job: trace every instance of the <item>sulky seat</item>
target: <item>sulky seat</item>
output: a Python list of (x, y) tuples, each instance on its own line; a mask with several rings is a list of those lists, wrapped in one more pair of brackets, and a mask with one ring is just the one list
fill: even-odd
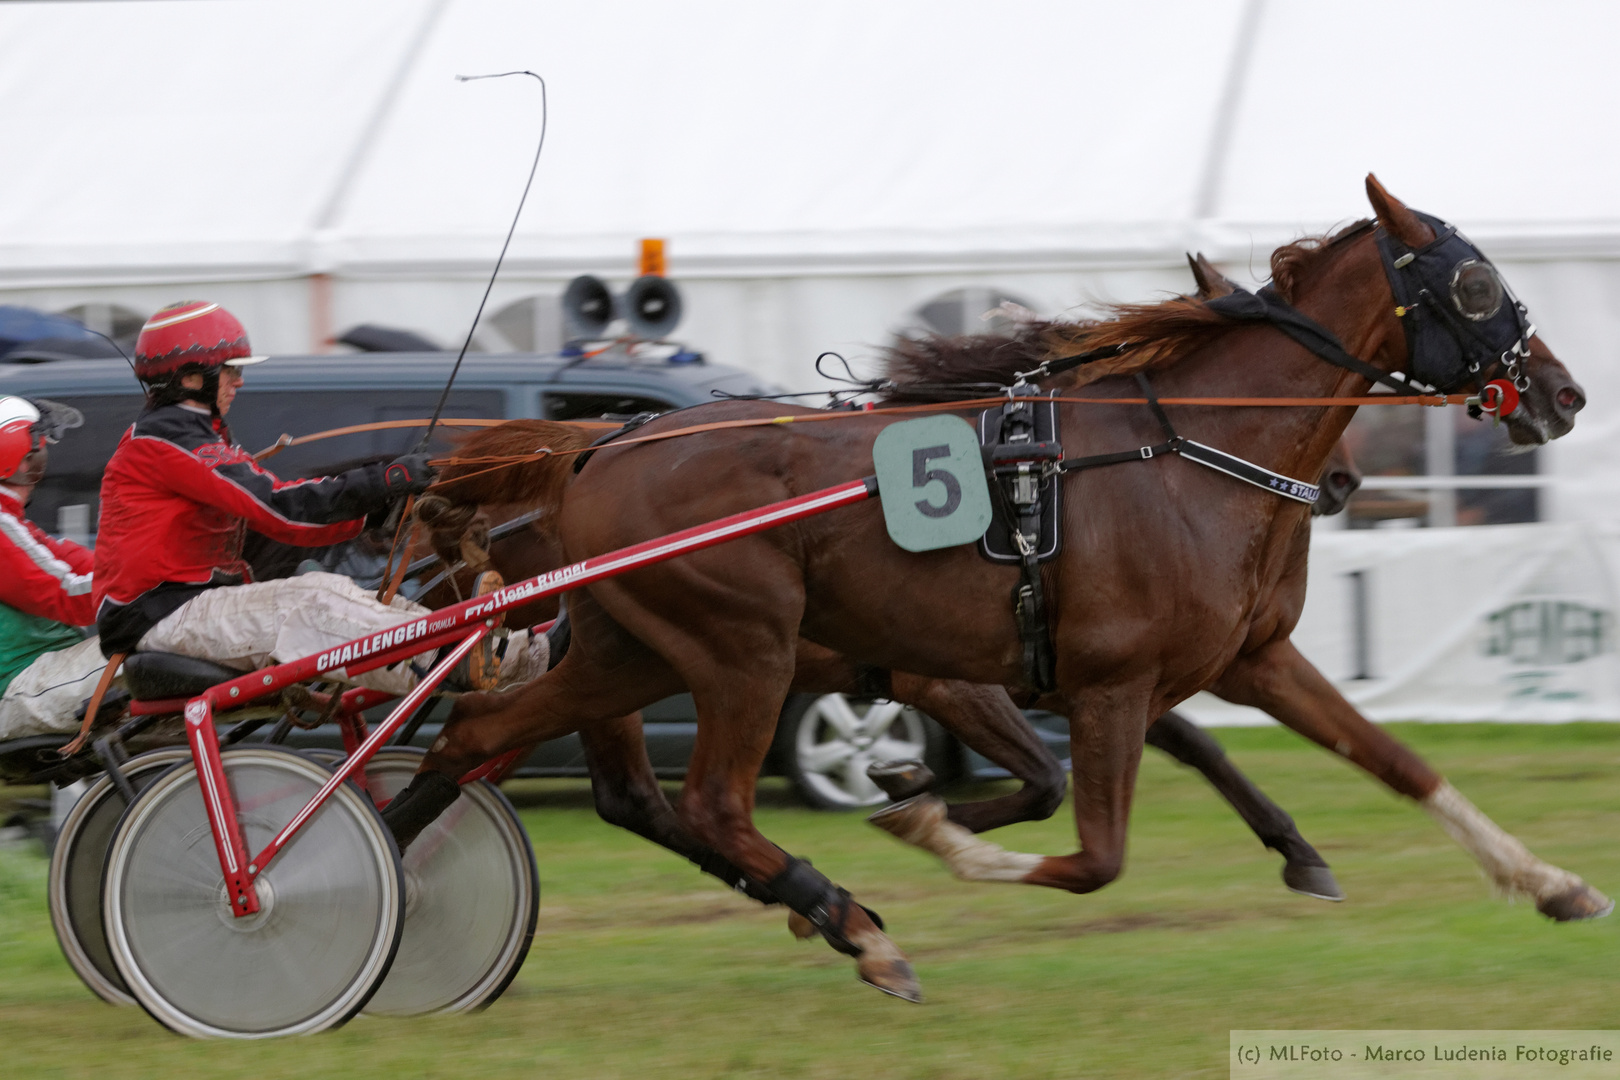
[(156, 701), (194, 697), (211, 687), (241, 676), (244, 672), (209, 661), (170, 652), (136, 652), (128, 655), (123, 662), (123, 676), (131, 697), (138, 701)]

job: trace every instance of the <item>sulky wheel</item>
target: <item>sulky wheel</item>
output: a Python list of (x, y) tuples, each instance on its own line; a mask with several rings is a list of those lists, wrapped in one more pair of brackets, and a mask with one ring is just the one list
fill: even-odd
[[(404, 919), (404, 892), (399, 860), (390, 834), (369, 801), (352, 785), (343, 784), (291, 839), (257, 881), (261, 912), (238, 919), (231, 913), (195, 769), (175, 769), (153, 782), (123, 816), (109, 848), (103, 896), (104, 926), (114, 963), (136, 1000), (167, 1028), (196, 1037), (254, 1038), (309, 1033), (337, 1026), (356, 1014), (383, 980), (398, 943)], [(226, 750), (223, 763), (250, 855), (259, 852), (331, 776), (325, 767), (292, 751), (270, 746)]]
[[(400, 947), (389, 973), (364, 1010), (367, 1014), (400, 1016), (477, 1010), (493, 1002), (509, 985), (526, 957), (535, 929), (539, 903), (539, 885), (531, 843), (512, 806), (494, 785), (480, 781), (463, 786), (461, 797), (413, 841), (402, 858), (406, 891), (406, 921)], [(366, 778), (374, 799), (389, 800), (405, 787), (420, 766), (424, 751), (413, 748), (390, 748), (379, 751), (366, 767)]]
[[(107, 774), (93, 781), (63, 821), (52, 856), (48, 880), (48, 900), (52, 924), (67, 962), (96, 996), (113, 1005), (135, 1004), (112, 961), (103, 928), (101, 905), (103, 873), (110, 839), (127, 804), (121, 790)], [(155, 750), (130, 759), (121, 769), (138, 792), (174, 765), (191, 760), (189, 751), (182, 746)]]

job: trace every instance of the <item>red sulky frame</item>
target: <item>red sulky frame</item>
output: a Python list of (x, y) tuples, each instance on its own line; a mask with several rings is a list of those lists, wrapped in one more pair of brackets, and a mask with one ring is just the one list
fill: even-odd
[[(877, 496), (877, 481), (869, 477), (768, 505), (574, 563), (309, 657), (255, 671), (211, 688), (185, 703), (186, 729), (224, 879), (237, 918), (260, 910), (255, 881), (291, 838), (343, 782), (362, 773), (363, 766), (494, 625), (494, 616), (521, 603), (551, 595)], [(453, 642), (455, 647), (434, 666), (338, 768), (317, 793), (258, 854), (248, 853), (226, 776), (213, 718), (216, 710), (234, 708), (328, 672), (343, 669), (350, 676), (390, 665)], [(517, 760), (515, 751), (490, 761), (462, 781), (502, 775)], [(356, 712), (375, 691), (347, 691), (339, 711)]]

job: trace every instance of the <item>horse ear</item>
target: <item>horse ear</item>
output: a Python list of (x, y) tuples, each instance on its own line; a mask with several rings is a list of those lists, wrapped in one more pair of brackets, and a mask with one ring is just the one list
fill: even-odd
[(1201, 252), (1196, 255), (1187, 254), (1188, 262), (1198, 287), (1197, 295), (1200, 300), (1207, 300), (1231, 294), (1236, 290), (1236, 285), (1219, 272), (1214, 266)]
[(1408, 208), (1385, 189), (1373, 174), (1369, 173), (1366, 179), (1366, 189), (1369, 200), (1379, 221), (1390, 234), (1409, 248), (1421, 247), (1435, 239), (1435, 232), (1415, 216)]

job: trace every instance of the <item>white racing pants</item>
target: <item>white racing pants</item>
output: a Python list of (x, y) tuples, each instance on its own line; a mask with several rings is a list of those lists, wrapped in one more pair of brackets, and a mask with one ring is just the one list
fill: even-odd
[[(175, 652), (245, 670), (296, 660), (419, 617), (429, 610), (397, 595), (387, 606), (345, 576), (316, 572), (284, 579), (213, 589), (199, 594), (151, 628), (139, 641), (138, 650)], [(527, 681), (545, 672), (548, 652), (545, 636), (515, 630), (511, 636), (499, 670), (501, 687)], [(359, 674), (348, 681), (397, 696), (409, 692), (418, 679), (408, 662)], [(423, 669), (436, 657), (431, 651), (415, 659)], [(345, 678), (342, 670), (330, 674)]]
[(92, 637), (76, 645), (43, 654), (15, 676), (0, 698), (0, 739), (10, 739), (39, 734), (75, 732), (79, 725), (74, 713), (92, 694), (108, 660), (100, 652), (99, 638)]

